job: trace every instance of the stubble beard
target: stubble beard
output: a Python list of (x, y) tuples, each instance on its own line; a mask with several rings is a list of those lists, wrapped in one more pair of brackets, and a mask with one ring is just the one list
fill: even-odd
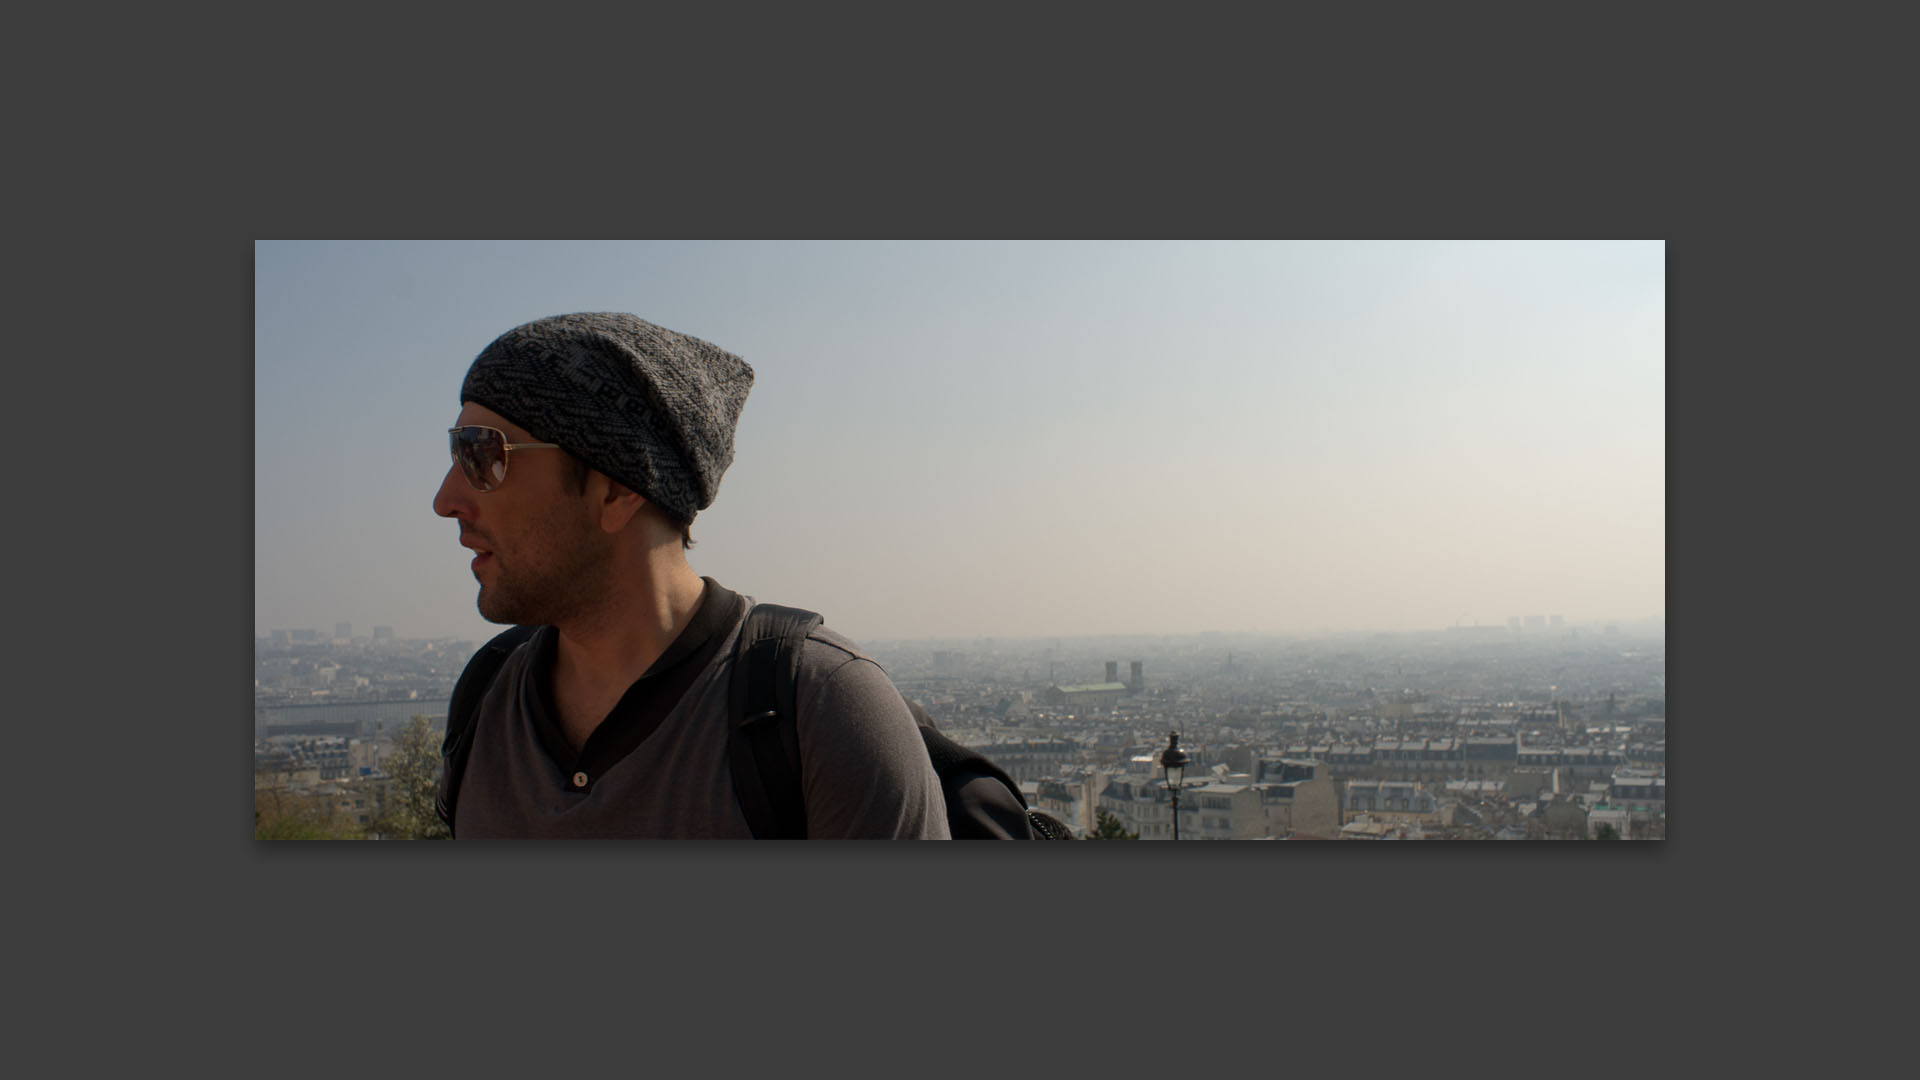
[(477, 599), (478, 612), (490, 623), (517, 625), (552, 625), (576, 621), (606, 597), (612, 549), (591, 543), (592, 538), (557, 529), (547, 532), (548, 542), (518, 552), (511, 568), (502, 559), (492, 585), (481, 583)]

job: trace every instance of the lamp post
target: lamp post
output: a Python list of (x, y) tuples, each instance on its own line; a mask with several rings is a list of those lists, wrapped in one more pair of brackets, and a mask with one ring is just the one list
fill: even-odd
[(1168, 745), (1160, 757), (1160, 762), (1166, 772), (1166, 783), (1171, 796), (1173, 831), (1173, 840), (1178, 840), (1178, 794), (1184, 771), (1190, 760), (1189, 755), (1178, 748), (1178, 731), (1171, 731)]

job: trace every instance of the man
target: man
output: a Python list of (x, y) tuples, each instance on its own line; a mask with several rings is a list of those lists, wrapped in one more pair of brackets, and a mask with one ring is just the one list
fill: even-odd
[[(452, 444), (454, 460), (433, 501), (434, 513), (457, 521), (479, 585), (478, 608), (488, 621), (540, 627), (507, 658), (479, 704), (454, 812), (457, 837), (749, 837), (729, 770), (729, 680), (736, 637), (751, 601), (692, 571), (686, 559), (691, 519), (710, 504), (733, 455), (733, 434), (754, 373), (738, 356), (627, 314), (574, 314), (538, 320), (505, 333), (480, 353), (466, 373)], [(942, 790), (907, 706), (879, 666), (843, 637), (821, 627), (809, 634), (797, 679), (795, 719), (809, 837), (948, 838)]]

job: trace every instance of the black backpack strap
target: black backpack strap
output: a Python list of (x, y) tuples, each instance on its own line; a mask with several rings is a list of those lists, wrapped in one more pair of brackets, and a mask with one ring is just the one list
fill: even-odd
[(508, 656), (538, 629), (534, 626), (516, 626), (495, 636), (470, 659), (458, 680), (451, 697), (443, 745), (440, 784), (435, 800), (435, 810), (451, 832), (458, 793), (467, 758), (471, 749), (475, 714), (481, 700)]
[(729, 759), (737, 798), (756, 838), (797, 839), (807, 837), (796, 721), (796, 685), (802, 647), (808, 634), (824, 620), (815, 612), (769, 604), (757, 604), (747, 613), (736, 646), (729, 690), (729, 714), (733, 728), (729, 740)]

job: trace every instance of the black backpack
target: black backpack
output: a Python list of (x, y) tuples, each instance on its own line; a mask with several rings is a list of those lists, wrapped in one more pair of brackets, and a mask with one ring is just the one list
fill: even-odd
[[(729, 764), (741, 808), (756, 838), (804, 839), (806, 830), (794, 704), (800, 653), (809, 632), (823, 621), (816, 612), (762, 603), (749, 611), (737, 644), (728, 701), (733, 727), (729, 741)], [(917, 702), (908, 702), (943, 788), (951, 836), (957, 839), (1073, 839), (1070, 829), (1056, 818), (1028, 807), (1015, 782), (990, 760), (944, 736)], [(479, 701), (508, 655), (533, 634), (535, 627), (515, 627), (493, 638), (469, 661), (453, 692), (442, 750), (442, 777), (435, 808), (450, 829)]]

